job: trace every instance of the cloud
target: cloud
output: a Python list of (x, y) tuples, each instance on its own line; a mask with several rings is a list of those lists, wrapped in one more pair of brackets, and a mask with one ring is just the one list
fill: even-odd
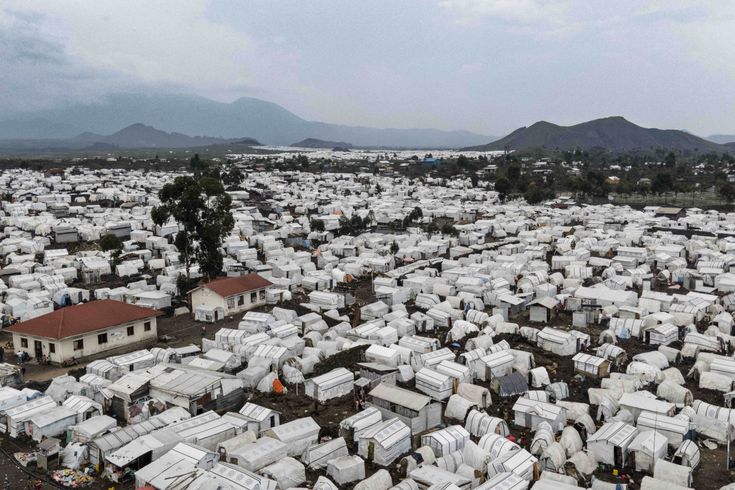
[(304, 118), (359, 125), (464, 128), (495, 135), (540, 119), (571, 123), (603, 115), (623, 113), (637, 122), (662, 127), (685, 127), (698, 132), (733, 131), (735, 65), (727, 62), (735, 57), (735, 3), (694, 0), (641, 2), (637, 0), (441, 0), (406, 0), (397, 4), (388, 0), (365, 3), (324, 0), (311, 5), (299, 2), (176, 0), (1, 0), (0, 5), (0, 120), (10, 113), (79, 101), (92, 101), (115, 92), (185, 92), (225, 101), (248, 95), (278, 102)]
[[(136, 0), (93, 2), (74, 0), (59, 2), (52, 0), (29, 2), (14, 0), (6, 0), (0, 8), (0, 39), (15, 39), (5, 43), (4, 49), (11, 54), (16, 62), (73, 66), (81, 72), (98, 73), (102, 79), (110, 76), (119, 82), (161, 87), (166, 86), (215, 93), (233, 86), (242, 87), (253, 83), (254, 79), (247, 60), (254, 55), (254, 42), (244, 33), (207, 18), (207, 1), (189, 0), (182, 2), (171, 0), (144, 1)], [(18, 35), (30, 27), (29, 34)]]
[(570, 2), (566, 0), (552, 0), (548, 1), (538, 0), (440, 0), (439, 5), (455, 14), (459, 22), (469, 24), (479, 23), (488, 19), (525, 24), (543, 25), (557, 27), (565, 22), (567, 12), (570, 6)]
[(0, 102), (4, 115), (56, 105), (62, 100), (89, 100), (110, 89), (110, 85), (99, 82), (114, 79), (119, 88), (122, 79), (103, 70), (80, 63), (68, 54), (60, 41), (44, 31), (41, 25), (42, 17), (32, 13), (16, 11), (8, 9), (0, 9), (0, 57), (3, 61), (3, 68), (0, 72)]

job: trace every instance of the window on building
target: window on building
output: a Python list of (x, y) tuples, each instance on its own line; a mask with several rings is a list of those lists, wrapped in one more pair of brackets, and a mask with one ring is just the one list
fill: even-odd
[(231, 298), (227, 298), (227, 307), (231, 309), (234, 308), (235, 304), (235, 298), (233, 297), (229, 297)]
[(28, 346), (28, 339), (26, 338), (22, 338), (21, 337), (20, 342), (21, 347), (27, 348)]
[(84, 343), (83, 339), (78, 339), (73, 341), (73, 348), (75, 351), (78, 350), (83, 350), (84, 348)]
[(266, 291), (262, 290), (258, 292), (259, 299), (262, 301), (265, 300), (265, 292)]
[(243, 306), (245, 301), (245, 299), (244, 295), (242, 295), (238, 297), (238, 306)]
[(54, 353), (56, 352), (55, 348), (55, 344), (53, 343), (49, 343), (49, 353)]
[(252, 294), (251, 292), (250, 299), (251, 303), (253, 303), (257, 302), (257, 292), (253, 292)]
[(128, 326), (127, 329), (127, 334), (128, 336), (132, 336), (135, 334), (135, 330), (134, 326)]
[(148, 321), (144, 323), (144, 331), (147, 332), (151, 330), (151, 323), (152, 322)]
[(108, 340), (108, 338), (107, 333), (101, 333), (103, 334), (98, 334), (98, 344), (106, 344)]

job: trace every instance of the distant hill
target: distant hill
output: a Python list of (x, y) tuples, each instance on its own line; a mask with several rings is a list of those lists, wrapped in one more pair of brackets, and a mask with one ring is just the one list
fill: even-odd
[(538, 122), (528, 127), (519, 128), (503, 138), (485, 145), (469, 148), (467, 150), (497, 150), (512, 149), (516, 150), (537, 149), (572, 150), (577, 148), (586, 150), (597, 148), (613, 151), (625, 151), (648, 150), (660, 148), (671, 150), (694, 151), (704, 152), (727, 150), (723, 146), (679, 130), (665, 130), (641, 127), (621, 117), (608, 117), (570, 126), (561, 126), (545, 121)]
[(97, 142), (109, 144), (121, 148), (181, 148), (194, 147), (212, 144), (221, 144), (229, 142), (226, 139), (214, 137), (190, 136), (180, 133), (169, 133), (141, 123), (135, 123), (97, 141)]
[(305, 138), (313, 138), (328, 141), (348, 141), (355, 145), (414, 148), (456, 148), (481, 144), (494, 138), (465, 131), (445, 131), (433, 129), (380, 129), (332, 124), (305, 120), (277, 104), (254, 98), (242, 98), (230, 103), (223, 103), (196, 96), (176, 95), (116, 94), (96, 103), (71, 105), (56, 109), (0, 116), (7, 118), (0, 121), (0, 139), (64, 139), (74, 137), (85, 131), (108, 134), (137, 123), (143, 123), (167, 132), (189, 135), (208, 135), (223, 138), (236, 138), (246, 135), (266, 144), (287, 145)]
[(302, 148), (325, 149), (334, 149), (332, 148), (348, 149), (355, 148), (351, 143), (343, 142), (327, 141), (319, 139), (313, 138), (308, 138), (295, 143), (294, 143), (289, 146), (294, 147)]
[(719, 134), (711, 135), (704, 138), (707, 140), (718, 144), (722, 144), (735, 143), (735, 135)]
[(256, 139), (245, 137), (229, 139), (215, 137), (197, 136), (190, 136), (180, 133), (169, 133), (137, 122), (110, 135), (102, 135), (89, 132), (85, 132), (71, 138), (59, 139), (8, 139), (0, 140), (0, 153), (7, 154), (25, 154), (37, 152), (44, 152), (61, 153), (79, 151), (113, 151), (123, 149), (169, 149), (217, 147), (223, 147), (218, 149), (222, 149), (226, 146), (244, 150), (249, 147), (262, 145)]

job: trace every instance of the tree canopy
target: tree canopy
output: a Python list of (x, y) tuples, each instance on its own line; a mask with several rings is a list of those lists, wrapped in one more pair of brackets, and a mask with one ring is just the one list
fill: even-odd
[(202, 274), (208, 281), (218, 276), (223, 270), (223, 257), (220, 249), (223, 240), (233, 228), (234, 220), (230, 211), (232, 202), (230, 197), (225, 191), (221, 182), (211, 177), (201, 177), (181, 176), (164, 186), (158, 194), (162, 204), (152, 209), (151, 216), (156, 225), (162, 225), (172, 218), (180, 225), (180, 230), (177, 234), (174, 242), (180, 254), (180, 259), (186, 268), (187, 278), (190, 278), (190, 267), (195, 260), (199, 265)]

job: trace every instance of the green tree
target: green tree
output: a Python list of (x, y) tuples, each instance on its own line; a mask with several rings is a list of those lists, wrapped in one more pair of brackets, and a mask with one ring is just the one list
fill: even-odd
[(223, 260), (221, 249), (222, 242), (234, 226), (234, 220), (230, 211), (232, 202), (220, 181), (207, 177), (198, 178), (187, 176), (182, 176), (163, 186), (159, 193), (160, 205), (152, 209), (151, 216), (154, 222), (160, 226), (172, 218), (179, 224), (180, 230), (175, 237), (174, 243), (179, 251), (180, 259), (185, 266), (187, 279), (190, 280), (190, 267), (196, 260), (204, 277), (210, 281), (222, 272)]
[(352, 233), (352, 225), (350, 220), (343, 215), (339, 217), (339, 224), (340, 232), (344, 234), (348, 234), (348, 235)]
[(459, 234), (458, 230), (450, 223), (447, 222), (442, 225), (441, 230), (442, 234), (455, 236)]
[(470, 179), (473, 187), (476, 188), (477, 188), (479, 183), (479, 179), (478, 175), (474, 172), (473, 171), (470, 175)]
[(458, 167), (464, 169), (468, 167), (470, 162), (468, 158), (464, 155), (459, 155), (456, 162)]
[(200, 157), (197, 152), (191, 159), (190, 162), (190, 167), (192, 171), (195, 175), (199, 175), (203, 173), (207, 166), (206, 162), (200, 159)]
[(395, 255), (399, 250), (399, 246), (395, 240), (391, 243), (390, 250), (391, 254)]
[(495, 189), (500, 195), (501, 199), (504, 199), (510, 192), (512, 188), (511, 182), (505, 177), (500, 177), (495, 183)]
[(310, 223), (311, 228), (312, 230), (317, 232), (321, 232), (325, 231), (325, 225), (323, 220), (319, 219), (312, 219)]
[(663, 193), (670, 192), (674, 190), (674, 182), (672, 177), (670, 173), (664, 172), (658, 172), (655, 176), (651, 184), (651, 191), (659, 195)]
[(521, 166), (515, 163), (508, 166), (506, 174), (508, 179), (511, 183), (516, 183), (519, 181), (522, 174)]
[(357, 231), (361, 230), (364, 228), (363, 221), (357, 214), (358, 213), (354, 213), (350, 219), (350, 221), (351, 229), (356, 232)]
[(535, 183), (531, 183), (524, 194), (524, 199), (530, 204), (536, 204), (548, 199), (550, 199), (554, 197), (553, 191)]
[(735, 199), (735, 184), (728, 182), (723, 182), (718, 185), (718, 194), (729, 203), (733, 202)]
[(298, 155), (297, 159), (296, 157), (296, 162), (303, 168), (308, 168), (310, 163), (309, 158), (305, 155)]
[(244, 175), (238, 166), (234, 166), (227, 172), (222, 174), (221, 178), (225, 185), (236, 186), (240, 185), (244, 179)]
[(100, 246), (103, 251), (118, 250), (122, 250), (123, 246), (122, 240), (114, 234), (106, 234), (100, 238)]
[(675, 153), (671, 152), (668, 152), (664, 159), (664, 162), (667, 167), (674, 167), (676, 164), (676, 157)]

